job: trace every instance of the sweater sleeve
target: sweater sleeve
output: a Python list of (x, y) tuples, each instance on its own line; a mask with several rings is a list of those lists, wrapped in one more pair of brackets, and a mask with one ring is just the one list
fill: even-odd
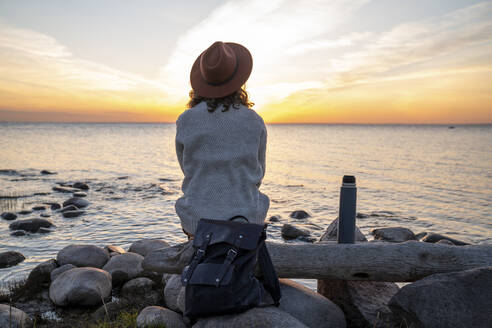
[(176, 122), (176, 129), (175, 146), (177, 158), (181, 169), (184, 175), (183, 162), (183, 153), (184, 147), (183, 143), (180, 142), (178, 136), (180, 128), (180, 120), (178, 117), (178, 120)]
[(261, 183), (266, 171), (266, 153), (267, 133), (265, 126), (262, 130), (260, 138), (260, 142), (259, 146), (258, 155), (259, 162), (262, 169), (262, 178), (257, 185), (258, 189), (260, 187)]

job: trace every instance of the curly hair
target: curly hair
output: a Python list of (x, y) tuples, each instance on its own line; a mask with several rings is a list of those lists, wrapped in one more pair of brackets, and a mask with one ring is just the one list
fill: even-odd
[(254, 103), (249, 101), (249, 97), (244, 87), (242, 87), (233, 93), (221, 98), (210, 98), (202, 97), (195, 93), (192, 89), (189, 94), (190, 99), (187, 105), (187, 109), (191, 108), (204, 101), (207, 103), (207, 108), (209, 112), (214, 112), (221, 104), (223, 107), (222, 112), (228, 111), (231, 106), (237, 110), (241, 104), (251, 109), (254, 105)]

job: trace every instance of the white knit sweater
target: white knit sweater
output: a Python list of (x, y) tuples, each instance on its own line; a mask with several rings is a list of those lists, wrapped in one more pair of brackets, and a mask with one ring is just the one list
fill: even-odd
[(252, 223), (263, 224), (269, 207), (269, 198), (260, 192), (259, 188), (265, 173), (265, 157), (267, 133), (265, 125), (261, 117), (253, 110), (241, 105), (239, 109), (231, 107), (223, 113), (220, 106), (213, 112), (208, 112), (206, 103), (202, 102), (194, 107), (183, 112), (179, 117), (176, 123), (176, 151), (178, 160), (184, 175), (182, 186), (183, 196), (177, 200), (175, 206), (176, 212), (181, 220), (182, 228), (189, 233), (194, 234), (200, 218), (226, 220), (236, 215), (243, 215)]

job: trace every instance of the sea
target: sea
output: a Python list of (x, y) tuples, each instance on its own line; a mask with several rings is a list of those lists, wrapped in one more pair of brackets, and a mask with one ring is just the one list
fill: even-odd
[[(267, 125), (268, 133), (266, 175), (260, 188), (271, 200), (268, 217), (279, 216), (279, 222), (269, 222), (268, 235), (269, 240), (288, 243), (307, 243), (301, 240), (287, 241), (281, 237), (281, 226), (286, 223), (294, 224), (310, 231), (312, 239), (317, 239), (338, 215), (340, 188), (343, 175), (354, 175), (357, 180), (357, 212), (362, 213), (356, 224), (368, 238), (372, 229), (386, 227), (404, 227), (416, 232), (436, 232), (473, 244), (492, 243), (492, 125), (293, 125)], [(182, 174), (175, 155), (175, 124), (67, 123), (0, 123), (0, 212), (17, 212), (50, 202), (64, 203), (72, 194), (56, 192), (52, 187), (84, 181), (89, 187), (86, 198), (90, 203), (84, 215), (74, 218), (64, 218), (59, 212), (49, 209), (18, 215), (18, 219), (37, 218), (43, 213), (57, 226), (49, 233), (29, 233), (23, 236), (12, 236), (8, 226), (14, 221), (0, 220), (0, 252), (12, 250), (23, 253), (27, 259), (16, 266), (0, 269), (0, 283), (24, 278), (35, 265), (55, 257), (58, 251), (70, 244), (116, 245), (126, 249), (135, 241), (145, 238), (160, 238), (174, 245), (186, 241), (173, 205), (181, 193)], [(291, 218), (289, 213), (302, 209), (311, 215), (303, 220)], [(43, 169), (56, 174), (40, 174)], [(304, 281), (313, 288), (312, 281)]]

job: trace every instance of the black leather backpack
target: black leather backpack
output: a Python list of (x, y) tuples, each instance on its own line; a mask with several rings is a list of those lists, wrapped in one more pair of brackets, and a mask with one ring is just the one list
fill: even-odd
[[(281, 297), (278, 278), (265, 245), (266, 233), (266, 225), (232, 222), (233, 217), (229, 221), (201, 219), (198, 224), (193, 243), (195, 250), (194, 256), (187, 267), (183, 271), (181, 279), (182, 283), (185, 287), (185, 315), (191, 319), (207, 316), (242, 312), (260, 305), (268, 305), (268, 299), (278, 306)], [(255, 277), (255, 267), (258, 262), (262, 275), (259, 279)], [(270, 298), (266, 291), (270, 294)]]

